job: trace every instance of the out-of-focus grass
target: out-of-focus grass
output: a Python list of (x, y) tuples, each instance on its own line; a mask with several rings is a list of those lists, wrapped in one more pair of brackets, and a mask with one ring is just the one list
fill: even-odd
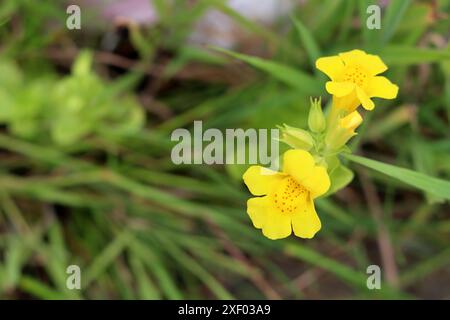
[[(188, 298), (449, 298), (450, 254), (447, 247), (450, 239), (449, 208), (441, 199), (351, 163), (358, 175), (347, 189), (318, 202), (323, 228), (314, 240), (288, 239), (276, 242), (265, 239), (252, 225), (245, 212), (248, 193), (241, 181), (242, 166), (175, 166), (170, 160), (170, 132), (177, 127), (192, 127), (192, 121), (202, 119), (205, 127), (229, 128), (240, 127), (272, 128), (281, 123), (302, 127), (306, 122), (309, 95), (324, 95), (324, 77), (314, 70), (314, 58), (358, 47), (380, 55), (389, 67), (389, 77), (401, 87), (397, 100), (377, 103), (377, 108), (365, 117), (366, 122), (351, 147), (357, 153), (448, 180), (450, 173), (450, 100), (449, 1), (392, 1), (383, 12), (382, 30), (365, 29), (366, 8), (372, 1), (346, 0), (308, 1), (270, 29), (250, 21), (219, 1), (197, 1), (190, 7), (183, 1), (155, 1), (162, 19), (156, 28), (131, 28), (130, 38), (141, 59), (120, 61), (120, 76), (112, 76), (112, 64), (116, 67), (118, 52), (105, 55), (100, 46), (101, 32), (93, 30), (69, 31), (65, 29), (65, 9), (51, 0), (37, 2), (5, 0), (0, 5), (0, 290), (2, 298), (78, 299), (113, 298), (173, 299)], [(194, 47), (185, 41), (199, 17), (209, 8), (215, 8), (230, 16), (257, 41), (254, 49), (262, 58), (251, 57), (238, 46), (233, 55), (248, 62), (255, 70), (208, 47)], [(125, 95), (139, 98), (146, 117), (145, 127), (135, 123), (125, 134), (113, 134), (117, 118), (90, 114), (99, 101), (113, 112)], [(70, 82), (69, 68), (83, 47), (93, 50), (95, 71), (88, 73), (100, 89), (83, 88), (83, 78), (71, 88), (57, 101), (51, 99), (62, 84)], [(62, 125), (61, 131), (80, 130), (90, 120), (90, 127), (68, 140), (55, 139), (52, 131), (66, 115), (69, 95), (88, 110), (76, 122)], [(378, 263), (387, 275), (382, 290), (369, 291), (366, 286), (366, 267)], [(66, 288), (66, 266), (77, 263), (82, 269), (82, 291), (71, 291)], [(385, 253), (386, 240), (394, 251)], [(272, 59), (269, 71), (263, 62)], [(297, 69), (294, 74), (281, 66)], [(276, 78), (263, 72), (278, 73)]]

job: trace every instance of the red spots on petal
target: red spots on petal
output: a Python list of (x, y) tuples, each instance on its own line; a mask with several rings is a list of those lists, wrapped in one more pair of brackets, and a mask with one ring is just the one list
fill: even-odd
[(298, 208), (303, 206), (306, 202), (307, 197), (309, 193), (303, 186), (297, 183), (294, 179), (290, 177), (286, 177), (280, 184), (273, 194), (273, 204), (275, 208), (281, 213), (294, 213)]

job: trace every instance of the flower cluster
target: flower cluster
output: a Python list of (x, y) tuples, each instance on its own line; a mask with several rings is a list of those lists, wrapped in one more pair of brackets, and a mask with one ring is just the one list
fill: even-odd
[(353, 176), (351, 171), (341, 164), (338, 155), (346, 150), (346, 144), (356, 133), (355, 131), (364, 119), (356, 109), (360, 106), (367, 110), (373, 110), (375, 105), (371, 98), (376, 97), (391, 99), (397, 97), (398, 87), (379, 74), (387, 70), (386, 66), (378, 56), (365, 53), (361, 50), (353, 50), (334, 56), (319, 58), (316, 62), (316, 67), (327, 75), (331, 79), (326, 84), (326, 91), (332, 95), (332, 105), (326, 117), (323, 112), (320, 99), (311, 99), (311, 106), (308, 121), (308, 130), (287, 126), (281, 127), (281, 140), (292, 148), (283, 155), (283, 172), (277, 172), (258, 166), (251, 166), (243, 175), (244, 182), (255, 197), (249, 199), (247, 203), (247, 211), (255, 228), (262, 229), (262, 233), (268, 238), (273, 240), (288, 237), (292, 232), (300, 238), (312, 238), (321, 229), (321, 222), (315, 210), (314, 201), (318, 197), (329, 194), (346, 185), (341, 181), (350, 182)]

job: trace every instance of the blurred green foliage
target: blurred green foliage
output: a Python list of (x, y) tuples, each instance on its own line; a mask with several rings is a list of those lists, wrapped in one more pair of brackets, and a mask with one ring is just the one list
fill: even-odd
[[(356, 48), (379, 54), (389, 67), (388, 77), (401, 88), (397, 100), (378, 102), (373, 113), (366, 113), (364, 125), (350, 147), (355, 153), (448, 180), (450, 176), (450, 90), (449, 1), (393, 1), (383, 10), (381, 30), (369, 30), (365, 27), (366, 7), (375, 1), (347, 0), (306, 1), (270, 28), (253, 22), (221, 1), (153, 1), (161, 19), (155, 27), (129, 27), (129, 40), (138, 60), (119, 51), (107, 53), (126, 59), (126, 65), (102, 58), (104, 33), (114, 33), (113, 26), (96, 28), (97, 17), (82, 8), (85, 29), (74, 31), (65, 30), (65, 7), (54, 1), (2, 0), (0, 6), (0, 297), (4, 298), (78, 299), (113, 298), (169, 299), (192, 298), (448, 298), (450, 254), (448, 247), (450, 237), (449, 206), (424, 188), (420, 191), (378, 172), (347, 163), (358, 174), (348, 188), (317, 203), (323, 227), (313, 241), (291, 238), (281, 241), (269, 241), (253, 228), (245, 210), (248, 193), (241, 181), (242, 166), (175, 166), (170, 160), (170, 131), (180, 127), (190, 128), (194, 120), (204, 120), (204, 127), (229, 128), (243, 127), (272, 128), (281, 123), (306, 128), (310, 96), (324, 95), (325, 77), (314, 69), (314, 58)], [(197, 22), (208, 9), (220, 10), (240, 26), (246, 38), (226, 54), (187, 41)], [(386, 275), (381, 290), (369, 291), (366, 286), (366, 267), (378, 263)], [(71, 291), (66, 288), (66, 267), (72, 263), (82, 267), (82, 291)], [(119, 77), (110, 72), (113, 67), (123, 70)], [(67, 60), (73, 69), (69, 74)]]
[(72, 74), (60, 79), (51, 74), (27, 80), (16, 65), (10, 62), (2, 61), (0, 65), (0, 98), (2, 102), (2, 107), (0, 115), (0, 123), (6, 123), (12, 134), (19, 137), (39, 141), (46, 141), (50, 140), (59, 145), (73, 145), (90, 134), (96, 134), (113, 140), (122, 136), (131, 135), (137, 132), (142, 128), (144, 120), (144, 112), (131, 96), (120, 97), (100, 78), (91, 70), (92, 56), (88, 51), (80, 54), (74, 65)]

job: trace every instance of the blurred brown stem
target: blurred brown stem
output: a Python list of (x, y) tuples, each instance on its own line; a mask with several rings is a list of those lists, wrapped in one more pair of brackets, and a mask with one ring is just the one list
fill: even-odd
[(365, 197), (367, 201), (369, 209), (377, 227), (377, 241), (380, 252), (382, 264), (385, 271), (387, 283), (396, 289), (399, 283), (398, 276), (398, 271), (395, 259), (395, 255), (389, 233), (383, 220), (383, 212), (379, 196), (373, 183), (368, 176), (365, 170), (360, 170), (359, 175)]
[(249, 272), (251, 281), (255, 284), (256, 287), (260, 289), (263, 294), (269, 299), (274, 300), (278, 300), (282, 298), (280, 296), (264, 278), (255, 266), (252, 265), (252, 264), (242, 252), (239, 248), (234, 245), (220, 227), (212, 221), (208, 219), (207, 222), (211, 227), (213, 232), (219, 238), (223, 245), (225, 250), (235, 259), (239, 261), (246, 267)]

